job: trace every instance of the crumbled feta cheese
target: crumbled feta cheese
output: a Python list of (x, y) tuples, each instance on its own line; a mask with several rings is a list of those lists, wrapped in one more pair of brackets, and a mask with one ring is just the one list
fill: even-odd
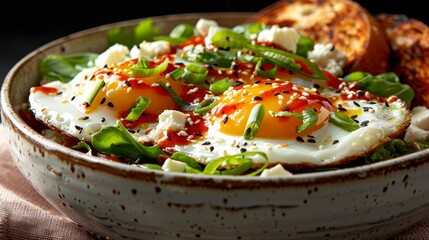
[(320, 67), (323, 68), (332, 74), (336, 76), (343, 76), (343, 69), (345, 65), (347, 57), (344, 53), (336, 49), (332, 43), (324, 45), (325, 44), (315, 44), (314, 49), (308, 52), (308, 58)]
[(218, 23), (216, 21), (203, 18), (201, 18), (196, 24), (196, 29), (198, 33), (202, 36), (207, 36), (209, 32), (209, 28), (215, 26), (213, 27), (217, 27), (218, 25)]
[(160, 41), (148, 42), (144, 41), (137, 46), (135, 46), (131, 49), (130, 54), (131, 58), (150, 57), (163, 55), (169, 52), (170, 50), (170, 46), (169, 42), (162, 40), (158, 40)]
[(285, 170), (281, 164), (277, 164), (277, 165), (273, 167), (268, 169), (264, 169), (261, 174), (260, 176), (263, 177), (277, 177), (290, 176), (292, 175), (289, 171)]
[(412, 115), (411, 120), (411, 124), (407, 130), (404, 139), (404, 141), (408, 142), (422, 140), (428, 140), (429, 134), (429, 109), (423, 106), (418, 106), (413, 108), (411, 113)]
[(155, 129), (150, 132), (152, 133), (150, 133), (154, 138), (158, 138), (165, 131), (179, 132), (185, 128), (186, 121), (187, 117), (186, 114), (183, 113), (179, 111), (173, 110), (165, 110), (158, 116), (159, 122)]
[(96, 66), (100, 68), (105, 67), (103, 66), (111, 64), (115, 63), (118, 63), (125, 60), (127, 55), (129, 54), (129, 50), (126, 46), (119, 44), (114, 44), (105, 51), (98, 56), (95, 61)]
[(164, 171), (171, 172), (184, 172), (186, 165), (184, 162), (179, 161), (168, 158), (168, 160), (167, 158), (162, 166), (162, 168)]
[(281, 28), (276, 25), (275, 25), (268, 29), (262, 30), (258, 35), (257, 40), (260, 42), (269, 42), (277, 44), (285, 49), (293, 52), (294, 53), (296, 52), (297, 44), (299, 40), (300, 36), (300, 35), (296, 29), (287, 27), (283, 27)]

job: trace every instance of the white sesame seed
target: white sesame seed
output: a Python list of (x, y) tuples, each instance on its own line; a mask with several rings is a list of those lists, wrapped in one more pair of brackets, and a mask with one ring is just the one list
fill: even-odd
[(188, 136), (188, 132), (187, 134), (186, 132), (182, 130), (178, 132), (177, 135), (180, 136)]

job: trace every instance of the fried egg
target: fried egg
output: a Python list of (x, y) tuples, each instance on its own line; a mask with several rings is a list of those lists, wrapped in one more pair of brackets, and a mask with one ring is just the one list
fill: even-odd
[[(217, 105), (212, 109), (211, 114), (206, 117), (208, 130), (203, 138), (192, 144), (174, 146), (175, 151), (183, 152), (206, 164), (219, 157), (247, 152), (264, 152), (268, 157), (271, 166), (281, 164), (286, 167), (291, 168), (326, 166), (349, 162), (374, 150), (379, 145), (404, 132), (410, 122), (410, 114), (404, 102), (394, 97), (387, 99), (381, 99), (368, 93), (346, 89), (339, 93), (331, 89), (327, 88), (322, 91), (312, 88), (303, 87), (288, 81), (276, 80), (265, 80), (236, 87), (230, 89), (221, 96)], [(263, 104), (266, 110), (258, 132), (252, 140), (246, 140), (243, 134), (246, 128), (246, 124), (253, 107), (258, 104)], [(294, 117), (276, 117), (275, 112), (284, 111), (301, 114), (306, 109), (312, 109), (317, 115), (317, 121), (312, 125), (299, 133), (296, 128), (304, 123), (301, 119)], [(359, 125), (357, 130), (351, 132), (336, 125), (331, 121), (329, 115), (339, 111), (349, 116)], [(260, 155), (255, 155), (254, 161), (255, 165), (262, 165), (265, 161)]]
[[(188, 94), (188, 101), (192, 98), (204, 97), (207, 91), (201, 88), (182, 85), (169, 78), (159, 74), (149, 77), (140, 78), (130, 76), (130, 66), (137, 64), (138, 59), (131, 59), (116, 64), (112, 64), (99, 69), (93, 68), (83, 70), (71, 81), (67, 83), (55, 81), (31, 89), (29, 99), (30, 107), (36, 118), (52, 128), (58, 130), (65, 135), (89, 142), (94, 134), (104, 127), (116, 125), (119, 120), (126, 126), (136, 139), (143, 136), (157, 125), (159, 116), (164, 110), (178, 109), (177, 105), (173, 100), (157, 82), (162, 81), (171, 86), (179, 95), (188, 93), (193, 88), (192, 94)], [(148, 98), (151, 102), (141, 116), (135, 121), (128, 121), (124, 120), (139, 95)], [(104, 85), (90, 104), (87, 99), (96, 84), (96, 80), (104, 80)]]

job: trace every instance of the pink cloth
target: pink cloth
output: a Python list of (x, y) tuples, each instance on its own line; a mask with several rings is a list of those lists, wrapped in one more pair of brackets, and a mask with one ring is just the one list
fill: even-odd
[[(89, 240), (96, 239), (83, 229), (74, 223), (54, 208), (38, 194), (20, 173), (11, 159), (8, 149), (6, 140), (4, 138), (2, 126), (0, 124), (0, 240), (6, 239), (21, 240), (58, 240), (62, 239), (67, 240), (77, 239), (82, 240)], [(395, 237), (391, 240), (425, 240), (429, 239), (429, 216), (411, 228)]]

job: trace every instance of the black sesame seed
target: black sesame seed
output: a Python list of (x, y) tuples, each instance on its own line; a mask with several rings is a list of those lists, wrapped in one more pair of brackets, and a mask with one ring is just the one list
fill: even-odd
[(196, 136), (201, 136), (203, 135), (199, 132), (197, 132), (192, 135)]
[(307, 135), (307, 137), (311, 138), (315, 138), (315, 136), (311, 135)]
[(184, 63), (182, 62), (176, 62), (175, 65), (184, 65)]
[(283, 91), (282, 92), (282, 93), (287, 94), (291, 93), (289, 92), (291, 91), (285, 90)]
[(304, 142), (304, 140), (301, 136), (297, 136), (296, 139), (296, 140), (300, 142)]
[(107, 68), (107, 64), (106, 63), (103, 67), (103, 68)]
[(60, 91), (60, 92), (57, 93), (57, 95), (60, 95), (64, 93)]
[(101, 122), (105, 122), (106, 119), (103, 117), (101, 118)]
[(261, 81), (262, 80), (258, 80), (253, 83), (255, 84), (259, 84)]
[(212, 145), (210, 148), (210, 152), (213, 152), (214, 148)]
[(374, 109), (371, 107), (363, 107), (364, 112), (368, 112), (370, 109)]
[(337, 109), (344, 112), (348, 110), (347, 109), (343, 107), (340, 107)]
[(331, 143), (334, 145), (338, 143), (339, 141), (340, 140), (335, 140)]
[(91, 75), (90, 81), (91, 80), (95, 78), (95, 75)]
[(357, 98), (359, 98), (365, 93), (361, 90), (358, 90), (356, 93)]
[(88, 120), (89, 118), (89, 116), (85, 116), (79, 119), (83, 120)]
[(226, 124), (228, 121), (228, 116), (225, 116), (223, 119), (223, 123)]
[(79, 134), (81, 134), (83, 129), (83, 128), (77, 125), (75, 125), (75, 127), (78, 131), (79, 129)]
[(360, 104), (355, 101), (353, 101), (353, 104), (358, 107), (360, 107)]
[(259, 96), (255, 96), (251, 99), (254, 101), (262, 101), (263, 99), (263, 98)]
[(107, 105), (112, 108), (114, 108), (114, 104), (112, 102), (108, 102)]
[(375, 101), (371, 101), (370, 104), (374, 105), (377, 104)]
[(274, 83), (270, 82), (265, 82), (265, 85), (272, 85)]
[(239, 86), (244, 84), (244, 83), (240, 81), (236, 81), (233, 85), (235, 87)]
[(72, 102), (76, 97), (77, 96), (73, 96), (71, 99)]
[(281, 94), (280, 92), (277, 92), (273, 95), (276, 96), (277, 96)]
[(281, 108), (285, 111), (290, 111), (290, 108), (288, 106), (284, 106)]
[(131, 87), (131, 85), (130, 81), (126, 80), (125, 79), (124, 84), (127, 85), (129, 87)]
[(358, 115), (352, 115), (351, 118), (354, 119), (358, 117)]
[(387, 107), (389, 107), (389, 104), (386, 100), (385, 105)]
[(168, 139), (171, 139), (171, 135), (172, 134), (168, 133), (166, 134)]
[(320, 85), (318, 84), (314, 84), (313, 86), (314, 88), (319, 89), (320, 87)]
[(312, 138), (310, 139), (308, 139), (307, 142), (310, 143), (316, 143), (316, 140)]
[(361, 122), (361, 126), (364, 127), (366, 127), (368, 125), (369, 121), (370, 120), (365, 120)]
[(202, 143), (202, 145), (211, 145), (211, 142), (209, 141), (205, 141), (207, 142)]
[(240, 151), (242, 153), (246, 152), (248, 150), (245, 148), (241, 148)]
[(246, 142), (244, 142), (243, 146), (247, 146), (248, 143)]
[(100, 104), (104, 104), (106, 100), (106, 99), (107, 98), (103, 97), (100, 102)]
[(135, 130), (131, 129), (127, 129), (128, 131), (129, 132), (133, 134), (135, 133)]
[(238, 77), (238, 71), (233, 71), (233, 75), (236, 77)]

